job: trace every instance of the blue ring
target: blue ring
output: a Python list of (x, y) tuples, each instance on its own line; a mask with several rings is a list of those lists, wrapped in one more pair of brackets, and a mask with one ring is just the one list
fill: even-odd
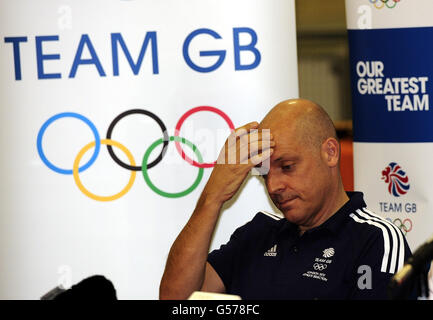
[(95, 147), (94, 152), (90, 160), (86, 164), (79, 168), (79, 172), (86, 170), (96, 159), (99, 153), (100, 149), (100, 137), (98, 132), (94, 124), (90, 120), (83, 116), (77, 113), (68, 112), (64, 112), (53, 116), (46, 121), (42, 126), (39, 131), (37, 138), (37, 149), (40, 157), (47, 167), (56, 172), (62, 174), (67, 174), (72, 175), (73, 171), (72, 169), (69, 170), (60, 168), (52, 164), (46, 157), (43, 151), (42, 146), (42, 141), (43, 135), (48, 126), (53, 122), (58, 119), (66, 117), (70, 117), (75, 118), (81, 120), (87, 124), (91, 129), (94, 135), (95, 139)]

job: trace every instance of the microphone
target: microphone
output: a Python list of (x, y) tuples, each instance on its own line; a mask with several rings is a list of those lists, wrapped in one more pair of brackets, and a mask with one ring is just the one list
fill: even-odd
[(420, 283), (422, 292), (426, 295), (428, 294), (427, 272), (428, 270), (427, 266), (429, 262), (433, 260), (433, 236), (431, 236), (425, 243), (421, 245), (407, 261), (403, 268), (394, 275), (389, 284), (389, 294), (392, 299), (401, 299), (407, 296), (409, 290), (413, 288), (412, 285), (419, 275), (422, 277)]
[(117, 300), (116, 291), (111, 281), (107, 279), (101, 275), (95, 275), (81, 281), (67, 290), (57, 287), (51, 290), (42, 297), (41, 296), (41, 300), (57, 300), (61, 301), (74, 300), (99, 300), (112, 301)]

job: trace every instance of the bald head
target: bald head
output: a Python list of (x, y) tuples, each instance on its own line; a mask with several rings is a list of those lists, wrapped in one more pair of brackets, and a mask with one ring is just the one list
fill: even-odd
[(341, 207), (348, 199), (342, 182), (339, 165), (340, 148), (332, 121), (322, 107), (311, 101), (303, 99), (285, 100), (276, 106), (265, 116), (258, 129), (270, 129), (274, 145), (272, 154), (269, 160), (268, 172), (264, 177), (267, 190), (273, 202), (282, 212), (287, 220), (298, 225), (301, 232), (316, 227), (325, 221)]
[(337, 139), (336, 131), (332, 121), (329, 116), (323, 108), (317, 104), (309, 100), (303, 99), (289, 99), (281, 102), (274, 107), (265, 117), (260, 124), (260, 129), (270, 129), (272, 134), (289, 134), (296, 139), (306, 147), (318, 148), (326, 139), (331, 138)]

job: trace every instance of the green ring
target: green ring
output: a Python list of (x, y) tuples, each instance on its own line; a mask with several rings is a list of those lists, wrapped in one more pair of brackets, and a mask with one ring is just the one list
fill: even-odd
[(385, 5), (389, 8), (391, 9), (395, 7), (397, 3), (397, 2), (394, 1), (394, 5), (392, 6), (388, 5), (389, 0), (388, 2), (388, 0), (386, 2), (385, 0)]
[[(156, 147), (164, 142), (163, 137), (153, 143), (146, 151), (143, 158), (142, 165), (142, 171), (144, 179), (147, 185), (156, 193), (162, 196), (170, 198), (177, 198), (182, 197), (192, 192), (200, 183), (203, 176), (204, 170), (203, 168), (199, 168), (198, 176), (192, 185), (187, 189), (183, 191), (176, 193), (169, 193), (162, 190), (156, 187), (151, 181), (148, 174), (147, 166), (147, 162), (149, 157), (152, 152)], [(176, 136), (170, 136), (170, 141), (177, 141), (185, 144), (191, 148), (195, 153), (200, 163), (204, 161), (201, 154), (197, 147), (191, 142), (183, 138)]]

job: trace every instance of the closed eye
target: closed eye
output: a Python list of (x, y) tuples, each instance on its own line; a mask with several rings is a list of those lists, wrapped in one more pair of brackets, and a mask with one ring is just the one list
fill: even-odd
[(283, 168), (282, 169), (285, 171), (289, 171), (293, 169), (293, 165), (285, 165), (281, 167)]

